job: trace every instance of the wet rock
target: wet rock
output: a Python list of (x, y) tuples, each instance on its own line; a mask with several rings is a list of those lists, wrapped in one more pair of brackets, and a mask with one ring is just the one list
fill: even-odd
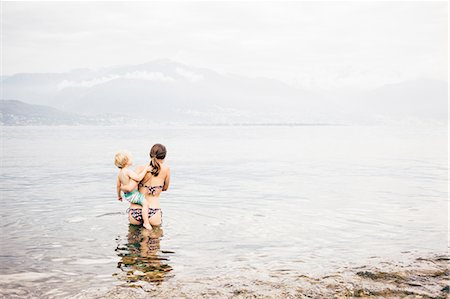
[(394, 273), (380, 272), (376, 273), (368, 271), (361, 271), (356, 273), (357, 275), (362, 277), (367, 278), (374, 280), (402, 280), (406, 278), (405, 276), (399, 273)]

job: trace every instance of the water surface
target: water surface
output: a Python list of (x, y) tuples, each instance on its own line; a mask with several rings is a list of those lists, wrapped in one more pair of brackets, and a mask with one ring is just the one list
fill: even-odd
[[(406, 255), (415, 257), (447, 253), (447, 132), (445, 127), (433, 126), (402, 127), (320, 126), (219, 126), (215, 127), (175, 126), (140, 128), (128, 127), (6, 127), (2, 127), (1, 222), (1, 290), (7, 295), (48, 297), (75, 296), (82, 290), (107, 289), (136, 283), (162, 291), (178, 285), (196, 285), (201, 290), (213, 282), (236, 283), (241, 276), (250, 277), (250, 284), (259, 281), (279, 283), (304, 274), (319, 275), (347, 267), (370, 264), (385, 260), (402, 261)], [(128, 225), (125, 211), (127, 204), (116, 201), (114, 153), (122, 148), (134, 153), (136, 165), (146, 163), (150, 146), (156, 142), (165, 144), (168, 150), (167, 163), (172, 169), (172, 184), (170, 190), (162, 195), (161, 202), (164, 213), (162, 231), (149, 233)]]

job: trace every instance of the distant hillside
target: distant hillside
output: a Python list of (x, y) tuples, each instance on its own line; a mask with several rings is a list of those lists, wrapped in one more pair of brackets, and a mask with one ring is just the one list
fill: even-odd
[(447, 117), (447, 82), (443, 81), (424, 79), (382, 86), (374, 90), (368, 90), (355, 94), (342, 94), (326, 93), (321, 95), (294, 88), (277, 80), (262, 78), (250, 78), (233, 75), (223, 75), (207, 69), (188, 66), (169, 60), (162, 59), (142, 64), (104, 68), (96, 70), (80, 69), (65, 73), (39, 74), (15, 74), (2, 79), (4, 97), (22, 100), (31, 104), (48, 105), (64, 111), (90, 116), (105, 114), (123, 117), (127, 120), (142, 119), (159, 122), (206, 123), (275, 123), (279, 122), (302, 123), (367, 123), (415, 121), (445, 121)]
[[(284, 121), (289, 113), (292, 117), (291, 121), (314, 121), (312, 111), (317, 110), (318, 104), (313, 94), (295, 88), (276, 80), (261, 78), (249, 78), (232, 75), (222, 75), (208, 69), (191, 67), (169, 60), (156, 60), (149, 63), (91, 70), (84, 69), (60, 74), (16, 74), (3, 79), (4, 97), (19, 99), (34, 104), (48, 105), (63, 110), (85, 115), (112, 114), (122, 116), (126, 115), (160, 121), (190, 122), (203, 121), (237, 122), (245, 120), (258, 121), (274, 118)], [(323, 109), (320, 118), (327, 115)]]
[(32, 105), (16, 100), (0, 100), (0, 124), (5, 125), (72, 125), (84, 123), (84, 124), (89, 123), (89, 119), (74, 114), (61, 111), (51, 107), (40, 105)]

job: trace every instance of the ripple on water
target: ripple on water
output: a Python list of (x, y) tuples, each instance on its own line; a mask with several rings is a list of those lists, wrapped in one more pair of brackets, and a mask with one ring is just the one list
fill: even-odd
[(67, 218), (65, 221), (69, 223), (76, 223), (83, 222), (87, 220), (85, 217), (70, 217), (72, 218)]
[(82, 258), (74, 261), (68, 263), (68, 264), (75, 265), (88, 265), (105, 264), (112, 263), (116, 262), (116, 259), (108, 258), (110, 259), (103, 259), (99, 258), (93, 259)]
[(112, 212), (108, 213), (101, 214), (95, 217), (98, 217), (96, 218), (108, 216), (123, 215), (127, 213), (119, 212)]
[(54, 276), (54, 274), (49, 273), (29, 272), (22, 272), (24, 273), (20, 273), (8, 274), (0, 275), (0, 281), (5, 284), (20, 281), (35, 281), (47, 279)]

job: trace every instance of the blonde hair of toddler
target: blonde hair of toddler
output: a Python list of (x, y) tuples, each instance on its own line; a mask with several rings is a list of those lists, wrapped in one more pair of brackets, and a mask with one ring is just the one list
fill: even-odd
[(132, 160), (132, 156), (129, 152), (125, 151), (121, 151), (117, 153), (116, 153), (114, 162), (117, 167), (121, 169), (122, 168), (126, 166), (128, 162)]

